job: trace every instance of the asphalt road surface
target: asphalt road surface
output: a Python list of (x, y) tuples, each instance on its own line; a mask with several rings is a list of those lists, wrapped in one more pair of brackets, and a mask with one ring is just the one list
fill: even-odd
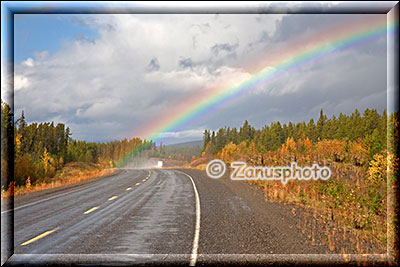
[[(258, 258), (263, 264), (267, 260), (272, 262), (281, 260), (283, 254), (324, 254), (328, 248), (323, 245), (311, 246), (307, 239), (294, 224), (292, 213), (282, 204), (265, 202), (263, 193), (253, 185), (237, 181), (231, 181), (226, 177), (215, 179), (208, 178), (204, 172), (195, 170), (183, 170), (161, 169), (145, 170), (125, 169), (109, 177), (97, 178), (81, 184), (29, 194), (15, 198), (14, 210), (1, 209), (2, 219), (14, 212), (14, 255), (7, 261), (7, 265), (32, 264), (46, 264), (63, 263), (67, 265), (71, 263), (86, 265), (103, 263), (120, 265), (136, 263), (145, 264), (163, 263), (167, 264), (202, 265), (218, 262), (230, 263), (239, 261), (257, 263)], [(243, 259), (243, 254), (248, 255), (248, 259)]]

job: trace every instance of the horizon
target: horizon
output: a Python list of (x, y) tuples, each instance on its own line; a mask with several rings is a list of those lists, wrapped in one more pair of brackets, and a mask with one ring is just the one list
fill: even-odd
[[(216, 130), (222, 127), (240, 127), (246, 120), (257, 129), (276, 121), (296, 123), (318, 118), (320, 108), (329, 117), (340, 114), (351, 114), (356, 108), (361, 111), (370, 108), (382, 113), (387, 105), (386, 65), (387, 61), (386, 49), (387, 43), (386, 36), (364, 41), (354, 47), (335, 50), (338, 44), (330, 43), (333, 30), (340, 32), (346, 31), (345, 25), (355, 25), (366, 20), (386, 21), (385, 15), (358, 14), (337, 15), (303, 14), (202, 15), (151, 14), (115, 15), (111, 14), (91, 15), (15, 14), (15, 93), (14, 100), (16, 119), (24, 109), (27, 122), (47, 122), (63, 123), (69, 127), (75, 139), (91, 142), (104, 142), (131, 138), (152, 139), (167, 144), (179, 143), (201, 139), (205, 129)], [(281, 72), (279, 78), (259, 85), (235, 99), (209, 105), (217, 96), (214, 88), (224, 87), (227, 92), (250, 79), (260, 70), (274, 72), (274, 65), (268, 62), (284, 53), (285, 48), (303, 49), (319, 43), (334, 51), (327, 51), (327, 57)], [(204, 111), (194, 117), (183, 117), (200, 105), (205, 105)], [(186, 121), (163, 129), (179, 116)], [(375, 25), (362, 26), (367, 30)]]
[[(159, 142), (149, 139), (140, 139), (143, 141), (151, 141), (158, 147), (162, 145), (169, 146), (179, 145), (187, 143), (196, 142), (203, 142), (203, 134), (205, 130), (212, 132), (216, 132), (220, 129), (224, 128), (228, 128), (232, 129), (234, 128), (238, 129), (248, 120), (244, 120), (238, 127), (234, 127), (226, 125), (215, 129), (204, 129), (200, 138), (187, 140), (181, 141), (183, 140), (176, 139), (175, 142), (171, 143), (161, 141)], [(249, 125), (253, 127), (257, 130), (262, 130), (263, 127), (268, 126), (274, 123), (279, 123), (283, 126), (291, 123), (295, 125), (299, 123), (304, 123), (307, 125), (311, 119), (316, 123), (317, 123), (319, 117), (318, 116), (305, 120), (296, 122), (292, 121), (283, 122), (279, 121), (273, 121), (268, 124), (261, 125), (261, 127), (254, 127), (249, 121)], [(394, 112), (388, 113), (387, 112), (386, 108), (381, 112), (375, 109), (367, 108), (364, 110), (359, 110), (356, 108), (353, 112), (346, 114), (346, 113), (333, 114), (330, 116), (321, 109), (320, 112), (322, 111), (329, 121), (334, 115), (337, 120), (340, 114), (350, 117), (356, 110), (359, 112), (362, 118), (364, 111), (369, 110), (374, 110), (380, 115), (386, 112), (388, 116)], [(70, 134), (73, 140), (80, 141), (84, 141), (90, 143), (105, 143), (115, 141), (129, 140), (137, 138), (141, 137), (134, 136), (130, 138), (126, 137), (120, 139), (100, 140), (95, 141), (87, 140), (82, 140), (73, 138), (73, 133)], [(49, 123), (53, 122), (56, 124), (58, 124), (53, 121), (37, 122), (30, 122), (28, 123), (38, 123), (36, 124), (45, 123)], [(16, 117), (14, 113), (14, 121), (21, 117)], [(7, 103), (3, 99), (3, 103)], [(69, 126), (64, 124), (67, 128)], [(25, 114), (23, 118), (26, 118)]]

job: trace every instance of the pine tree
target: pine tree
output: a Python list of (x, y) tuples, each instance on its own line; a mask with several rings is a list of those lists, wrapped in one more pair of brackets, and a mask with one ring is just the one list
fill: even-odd
[(205, 151), (206, 147), (211, 140), (210, 133), (208, 130), (205, 130), (203, 134), (203, 147), (202, 152)]
[(323, 114), (323, 110), (321, 108), (320, 112), (320, 116), (319, 119), (317, 123), (317, 135), (319, 140), (325, 139), (324, 138), (323, 133), (323, 129), (325, 125), (325, 123), (327, 119), (326, 115)]

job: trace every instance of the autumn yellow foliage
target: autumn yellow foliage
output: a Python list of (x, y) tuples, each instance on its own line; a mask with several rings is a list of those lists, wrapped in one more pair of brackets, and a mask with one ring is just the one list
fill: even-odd
[(281, 153), (288, 153), (295, 152), (296, 150), (296, 143), (293, 138), (289, 137), (283, 145), (282, 143)]
[(373, 158), (370, 163), (370, 166), (369, 166), (367, 179), (369, 183), (375, 186), (379, 185), (386, 181), (387, 175), (387, 161), (385, 157), (383, 155), (379, 154), (375, 154)]

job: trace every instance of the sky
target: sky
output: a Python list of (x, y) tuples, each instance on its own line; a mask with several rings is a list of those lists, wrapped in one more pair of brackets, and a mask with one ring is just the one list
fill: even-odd
[[(269, 57), (296, 48), (296, 44), (305, 45), (298, 40), (316, 39), (334, 27), (344, 27), (359, 19), (375, 15), (333, 14), (93, 14), (67, 15), (61, 14), (14, 14), (14, 100), (16, 119), (24, 109), (27, 122), (39, 122), (52, 121), (70, 126), (73, 138), (88, 141), (108, 141), (138, 136), (149, 123), (168, 116), (170, 110), (210, 87), (222, 84), (228, 88), (236, 86), (254, 75), (254, 66), (260, 64), (260, 58), (264, 59), (262, 68), (274, 68), (268, 62)], [(204, 129), (216, 130), (225, 126), (240, 127), (246, 119), (258, 129), (277, 120), (282, 123), (307, 121), (311, 118), (318, 119), (321, 107), (327, 115), (350, 114), (356, 109), (374, 108), (381, 112), (386, 108), (387, 97), (386, 80), (387, 71), (386, 38), (378, 38), (352, 48), (334, 53), (325, 59), (284, 73), (280, 78), (245, 95), (235, 102), (218, 105), (208, 112), (174, 131), (165, 132), (165, 143), (175, 143), (201, 139)]]

